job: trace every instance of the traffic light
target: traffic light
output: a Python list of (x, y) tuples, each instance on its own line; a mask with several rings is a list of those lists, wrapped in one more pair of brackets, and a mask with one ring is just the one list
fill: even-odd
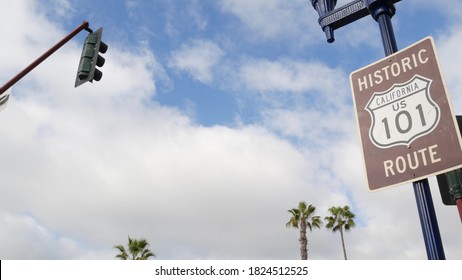
[(437, 179), (443, 204), (448, 205), (456, 205), (456, 200), (462, 198), (462, 169), (458, 169), (439, 175), (437, 175)]
[[(462, 169), (457, 169), (452, 171), (438, 175), (436, 176), (438, 183), (442, 200), (445, 205), (456, 205), (456, 200), (462, 199)], [(462, 116), (456, 116), (458, 124), (459, 130), (462, 134)]]
[(108, 47), (101, 39), (103, 30), (102, 27), (94, 32), (89, 33), (85, 40), (79, 64), (75, 83), (75, 87), (77, 87), (84, 83), (88, 81), (92, 82), (94, 80), (99, 81), (102, 77), (103, 73), (95, 67), (101, 67), (105, 64), (105, 59), (99, 54), (101, 53), (103, 54), (107, 51)]

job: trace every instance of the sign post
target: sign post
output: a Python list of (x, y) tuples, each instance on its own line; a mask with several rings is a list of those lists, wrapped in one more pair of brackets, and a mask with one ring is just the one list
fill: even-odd
[[(394, 158), (385, 159), (381, 168), (388, 171), (388, 177), (393, 178), (398, 174), (410, 174), (414, 177), (413, 182), (415, 196), (428, 258), (432, 260), (445, 259), (445, 256), (428, 182), (424, 174), (430, 172), (442, 172), (457, 168), (448, 164), (449, 160), (441, 158), (439, 154), (441, 146), (440, 142), (418, 148), (423, 136), (430, 135), (440, 135), (435, 138), (447, 138), (451, 137), (435, 131), (447, 129), (442, 124), (448, 120), (444, 115), (448, 113), (446, 109), (440, 110), (443, 105), (435, 101), (435, 96), (429, 94), (437, 83), (423, 75), (418, 74), (377, 91), (374, 96), (369, 96), (358, 118), (362, 118), (366, 115), (375, 119), (364, 127), (360, 124), (360, 131), (366, 131), (373, 149), (366, 151), (371, 156), (380, 149), (400, 149), (402, 153)], [(367, 14), (371, 15), (378, 24), (386, 57), (398, 51), (391, 20), (396, 11), (394, 4), (400, 0), (355, 0), (337, 9), (335, 7), (337, 0), (310, 0), (313, 6), (319, 15), (319, 23), (329, 43), (334, 42), (333, 30), (353, 22)], [(359, 89), (380, 84), (391, 76), (401, 76), (396, 72), (408, 73), (412, 69), (417, 68), (417, 64), (425, 64), (430, 61), (421, 54), (419, 61), (419, 51), (416, 56), (405, 58), (395, 65), (392, 60), (388, 69), (377, 69), (358, 84)], [(399, 91), (402, 96), (403, 91), (409, 93), (409, 98), (398, 99), (404, 103), (389, 101), (396, 98)], [(451, 139), (453, 143), (459, 143), (458, 153), (460, 149), (460, 137), (457, 133), (456, 139)], [(431, 171), (424, 171), (416, 166), (418, 160), (419, 166), (429, 167)], [(385, 187), (389, 184), (382, 181), (377, 186)], [(415, 150), (403, 153), (406, 148)], [(389, 117), (386, 112), (396, 112)], [(365, 135), (361, 132), (362, 140)], [(430, 39), (432, 47), (434, 42)], [(410, 110), (412, 104), (414, 108)]]

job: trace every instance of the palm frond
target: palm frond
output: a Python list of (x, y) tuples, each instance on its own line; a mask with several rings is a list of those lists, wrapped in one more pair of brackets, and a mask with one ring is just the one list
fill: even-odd
[[(147, 248), (149, 244), (146, 239), (132, 239), (129, 235), (128, 237), (128, 244), (127, 249), (122, 245), (117, 245), (113, 247), (117, 249), (118, 249), (120, 253), (116, 255), (116, 259), (117, 258), (124, 260), (130, 259), (135, 260), (146, 260), (150, 258), (151, 257), (155, 257), (155, 255), (151, 250)], [(128, 249), (128, 254), (127, 252)]]

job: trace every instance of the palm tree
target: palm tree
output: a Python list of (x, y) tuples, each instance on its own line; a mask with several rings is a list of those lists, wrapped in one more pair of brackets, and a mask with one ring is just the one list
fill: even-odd
[(326, 216), (325, 219), (327, 222), (326, 229), (330, 229), (334, 232), (338, 231), (340, 232), (343, 250), (345, 260), (347, 260), (347, 255), (345, 246), (344, 235), (344, 231), (348, 231), (352, 228), (356, 226), (355, 221), (354, 223), (355, 214), (351, 212), (349, 206), (342, 207), (332, 207), (328, 209), (331, 215), (332, 216)]
[(300, 228), (300, 239), (299, 237), (300, 245), (301, 260), (308, 260), (308, 251), (307, 247), (308, 243), (306, 231), (308, 227), (311, 232), (313, 228), (318, 228), (322, 225), (322, 221), (320, 216), (313, 216), (316, 209), (313, 205), (307, 205), (305, 201), (300, 201), (298, 207), (299, 208), (293, 208), (287, 211), (293, 215), (287, 223), (285, 227)]
[(119, 254), (116, 255), (116, 258), (123, 260), (146, 260), (150, 258), (151, 257), (155, 257), (155, 255), (151, 250), (147, 248), (150, 244), (145, 240), (147, 239), (138, 239), (140, 240), (128, 238), (128, 254), (126, 248), (122, 245), (118, 245), (113, 247), (119, 250)]

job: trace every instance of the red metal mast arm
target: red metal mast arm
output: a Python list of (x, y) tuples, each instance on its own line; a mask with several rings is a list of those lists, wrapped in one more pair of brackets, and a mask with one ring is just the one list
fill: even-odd
[(69, 41), (81, 31), (89, 28), (89, 24), (87, 21), (83, 21), (83, 23), (70, 33), (64, 38), (43, 54), (28, 66), (0, 88), (0, 95), (4, 93), (8, 89), (21, 79), (31, 71), (45, 60), (56, 51)]

